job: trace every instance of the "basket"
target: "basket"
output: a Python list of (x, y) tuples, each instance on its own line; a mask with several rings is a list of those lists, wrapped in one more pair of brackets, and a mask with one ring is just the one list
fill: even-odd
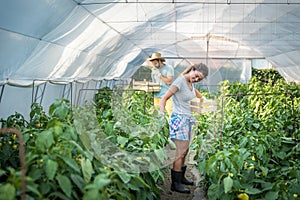
[(190, 101), (190, 105), (192, 112), (199, 113), (213, 112), (217, 110), (217, 104), (216, 100), (205, 100), (197, 98), (195, 98)]
[(154, 83), (149, 81), (143, 80), (145, 81), (137, 81), (133, 80), (133, 89), (136, 90), (141, 90), (147, 92), (159, 92), (160, 90), (160, 84), (158, 83)]

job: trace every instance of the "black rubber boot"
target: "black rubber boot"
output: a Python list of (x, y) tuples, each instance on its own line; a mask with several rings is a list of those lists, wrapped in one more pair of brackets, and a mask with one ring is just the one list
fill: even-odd
[(171, 170), (171, 177), (172, 181), (171, 186), (171, 191), (175, 191), (181, 193), (190, 193), (190, 190), (186, 189), (182, 184), (181, 182), (182, 176), (182, 171), (174, 171), (172, 168)]
[(187, 166), (183, 166), (182, 169), (182, 176), (181, 183), (187, 185), (194, 185), (194, 182), (192, 181), (190, 181), (185, 178), (185, 174)]

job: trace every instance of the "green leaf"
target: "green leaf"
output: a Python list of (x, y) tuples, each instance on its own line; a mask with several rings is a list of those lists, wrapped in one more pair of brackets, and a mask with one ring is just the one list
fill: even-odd
[(256, 150), (257, 150), (257, 155), (258, 157), (262, 157), (262, 156), (264, 152), (265, 147), (261, 144), (259, 144)]
[(104, 187), (111, 183), (111, 180), (106, 177), (105, 175), (101, 174), (100, 174), (96, 176), (94, 182), (95, 187), (96, 185), (96, 189), (100, 190)]
[(26, 175), (27, 175), (34, 181), (39, 180), (42, 175), (44, 172), (44, 170), (42, 169), (36, 169), (28, 171)]
[(274, 200), (278, 199), (278, 190), (277, 192), (271, 191), (270, 191), (266, 193), (265, 198), (266, 199), (270, 200)]
[(49, 179), (49, 180), (53, 180), (54, 177), (58, 168), (58, 166), (57, 162), (54, 161), (50, 159), (48, 159), (46, 163), (46, 174)]
[(26, 190), (28, 193), (32, 193), (38, 196), (41, 196), (40, 192), (37, 188), (37, 185), (32, 186), (32, 185), (27, 184), (26, 186)]
[(15, 187), (9, 183), (7, 183), (3, 185), (0, 185), (0, 200), (13, 200), (15, 199), (16, 191)]
[(82, 177), (76, 174), (71, 174), (71, 179), (76, 186), (81, 190), (82, 190), (85, 184), (85, 183)]
[(266, 167), (262, 166), (258, 167), (260, 168), (264, 176), (268, 176), (267, 175), (269, 171), (270, 170)]
[(129, 174), (125, 172), (118, 172), (118, 175), (125, 184), (129, 182), (131, 178), (130, 174)]
[(208, 189), (207, 194), (209, 199), (212, 200), (216, 200), (218, 199), (220, 195), (219, 194), (219, 186), (216, 184), (211, 184)]
[(83, 158), (82, 157), (81, 163), (82, 171), (85, 182), (88, 183), (90, 182), (92, 176), (93, 170), (92, 164), (89, 159)]
[(43, 182), (39, 184), (38, 187), (39, 192), (43, 195), (46, 195), (51, 189), (52, 188), (51, 185), (45, 182)]
[(60, 174), (58, 174), (56, 178), (58, 182), (60, 187), (66, 195), (66, 196), (71, 197), (72, 187), (71, 181), (70, 181), (68, 177)]
[(150, 187), (140, 176), (136, 175), (137, 176), (132, 176), (133, 179), (134, 177), (134, 180), (138, 183), (136, 184), (141, 184), (146, 188), (150, 189)]
[(100, 190), (102, 189), (110, 183), (111, 183), (111, 180), (103, 176), (103, 174), (100, 174), (96, 176), (94, 181), (93, 182), (93, 183), (86, 185), (84, 189), (87, 190), (92, 190), (97, 189), (95, 190)]
[(233, 181), (230, 176), (226, 176), (228, 177), (225, 177), (223, 181), (224, 185), (224, 189), (225, 193), (227, 193), (231, 191), (233, 185)]
[(79, 144), (72, 140), (70, 141), (69, 142), (74, 145), (77, 149), (78, 150), (79, 150), (81, 154), (85, 155), (89, 160), (93, 160), (93, 156), (92, 152), (88, 151), (89, 150), (84, 150)]
[(252, 188), (246, 188), (245, 193), (253, 195), (261, 193), (262, 191), (258, 189), (254, 188), (250, 187)]
[(243, 137), (240, 141), (240, 147), (245, 147), (246, 146), (248, 142), (248, 138), (247, 137)]
[(5, 170), (0, 169), (0, 177), (6, 173)]
[(75, 127), (71, 126), (68, 126), (66, 127), (64, 132), (71, 137), (70, 140), (72, 141), (73, 140), (77, 141), (78, 135), (77, 135)]
[(152, 172), (158, 170), (160, 166), (155, 164), (156, 163), (150, 162), (149, 167), (149, 171)]
[(205, 170), (206, 172), (209, 176), (213, 176), (217, 174), (216, 173), (217, 163), (216, 158), (214, 154), (213, 156), (211, 156), (205, 166)]
[(46, 152), (51, 146), (54, 142), (53, 135), (51, 131), (50, 130), (46, 130), (37, 135), (36, 142), (35, 142), (37, 150), (42, 152)]
[(170, 138), (169, 136), (168, 139), (168, 144), (171, 150), (175, 150), (176, 149), (176, 145), (175, 144)]
[(83, 200), (100, 200), (99, 195), (99, 191), (97, 189), (94, 189), (90, 190), (84, 193)]
[(66, 138), (65, 135), (63, 128), (62, 129), (63, 123), (59, 122), (59, 124), (52, 127), (53, 131), (55, 136), (59, 138), (59, 137)]
[(70, 109), (64, 105), (59, 105), (61, 106), (57, 107), (54, 109), (53, 110), (52, 116), (55, 117), (59, 118), (60, 120), (64, 120), (66, 119), (68, 114), (69, 114)]
[(128, 138), (120, 136), (118, 136), (117, 139), (118, 144), (123, 145), (121, 146), (125, 146), (128, 141)]
[(35, 161), (35, 160), (38, 156), (38, 155), (32, 152), (26, 152), (25, 158), (26, 160), (25, 161), (27, 166), (28, 164), (28, 166), (33, 164)]
[(68, 166), (77, 172), (80, 173), (80, 170), (78, 165), (76, 161), (77, 160), (75, 160), (72, 158), (67, 157), (63, 157), (59, 156)]
[(282, 151), (281, 151), (277, 153), (277, 157), (283, 160), (286, 159), (286, 153)]
[(129, 189), (133, 190), (138, 191), (141, 189), (135, 184), (128, 183), (127, 185)]

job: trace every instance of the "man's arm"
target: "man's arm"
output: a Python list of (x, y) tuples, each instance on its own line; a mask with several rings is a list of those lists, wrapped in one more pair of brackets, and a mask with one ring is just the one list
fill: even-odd
[(159, 77), (165, 84), (170, 85), (171, 85), (171, 84), (173, 81), (173, 76), (168, 76), (166, 77), (160, 74)]

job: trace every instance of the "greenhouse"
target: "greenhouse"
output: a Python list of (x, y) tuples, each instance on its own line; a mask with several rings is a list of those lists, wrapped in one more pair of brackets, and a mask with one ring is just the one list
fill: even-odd
[[(8, 0), (0, 2), (0, 191), (0, 200), (29, 199), (81, 199), (88, 200), (99, 199), (138, 200), (166, 199), (248, 200), (253, 199), (281, 200), (300, 199), (300, 32), (300, 0), (98, 0), (33, 0), (27, 1)], [(192, 83), (191, 87), (201, 93), (201, 97), (189, 100), (192, 117), (195, 121), (190, 132), (191, 137), (185, 164), (187, 177), (193, 181), (191, 185), (183, 183), (185, 168), (178, 177), (173, 173), (179, 145), (171, 138), (171, 115), (155, 105), (156, 94), (163, 89), (163, 84), (155, 84), (152, 76), (155, 71), (154, 60), (172, 67), (172, 75), (161, 71), (156, 75), (162, 79), (172, 77), (171, 88), (178, 87), (176, 81), (187, 74), (196, 73), (196, 66), (203, 65), (208, 68), (208, 74), (198, 71), (202, 78)], [(174, 95), (178, 92), (170, 89), (174, 107), (177, 103)], [(187, 70), (192, 66), (192, 72)]]

